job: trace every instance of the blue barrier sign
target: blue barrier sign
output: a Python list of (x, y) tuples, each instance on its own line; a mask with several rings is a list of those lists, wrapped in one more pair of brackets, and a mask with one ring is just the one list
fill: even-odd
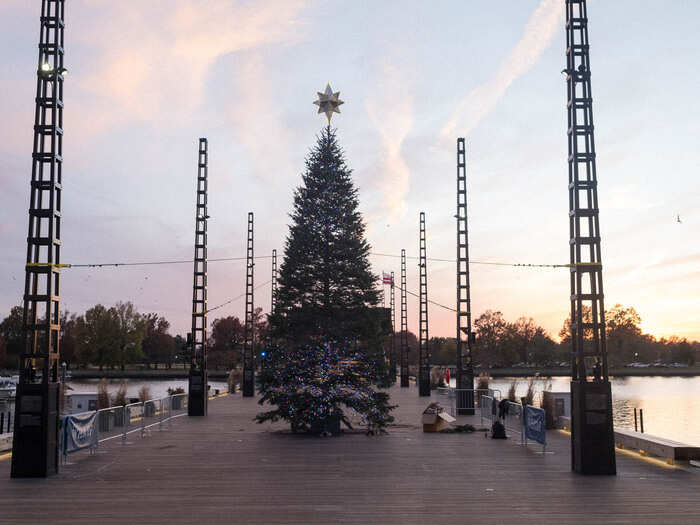
[(77, 415), (72, 415), (63, 417), (63, 442), (62, 446), (64, 455), (97, 445), (98, 436), (97, 425), (97, 412), (93, 412), (89, 414)]
[(525, 437), (543, 445), (546, 445), (546, 419), (544, 410), (527, 405), (525, 406), (524, 417)]

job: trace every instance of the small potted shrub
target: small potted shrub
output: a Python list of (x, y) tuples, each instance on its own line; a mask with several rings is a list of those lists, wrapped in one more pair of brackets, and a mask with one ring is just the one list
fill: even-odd
[(122, 381), (112, 399), (112, 407), (121, 407), (121, 409), (119, 410), (112, 411), (114, 416), (114, 426), (119, 427), (123, 426), (125, 421), (125, 409), (124, 407), (128, 404), (126, 395), (127, 389), (126, 382)]
[(228, 389), (229, 393), (236, 393), (236, 385), (240, 385), (242, 377), (242, 372), (240, 368), (234, 368), (229, 372), (227, 381), (228, 383)]
[(509, 388), (507, 395), (507, 399), (512, 402), (516, 403), (516, 391), (518, 383), (517, 380), (513, 380)]
[(139, 401), (145, 404), (143, 409), (144, 417), (153, 417), (155, 414), (155, 407), (153, 403), (145, 403), (151, 400), (151, 392), (149, 386), (143, 385), (139, 390)]
[(489, 385), (490, 377), (485, 373), (481, 373), (477, 378), (476, 386), (477, 394), (477, 406), (481, 406), (480, 404), (480, 400), (482, 396), (492, 396), (493, 392), (489, 389)]
[(526, 394), (521, 400), (523, 405), (527, 405), (534, 406), (535, 388), (535, 378), (530, 379), (526, 393)]
[(183, 396), (177, 394), (184, 394), (185, 392), (184, 388), (180, 387), (174, 388), (168, 388), (168, 396), (178, 396), (171, 398), (171, 406), (173, 410), (178, 410), (182, 409), (183, 400)]
[[(97, 403), (98, 410), (106, 409), (110, 407), (110, 398), (108, 390), (108, 383), (106, 379), (102, 379), (98, 384)], [(113, 415), (111, 411), (100, 411), (98, 417), (99, 432), (107, 432), (112, 429)]]

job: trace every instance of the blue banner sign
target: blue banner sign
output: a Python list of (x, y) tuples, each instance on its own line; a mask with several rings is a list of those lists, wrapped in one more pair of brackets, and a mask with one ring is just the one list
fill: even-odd
[(525, 437), (543, 445), (546, 445), (546, 419), (544, 410), (527, 405), (525, 406), (524, 417)]
[(86, 414), (65, 416), (63, 419), (63, 442), (62, 447), (64, 455), (87, 448), (97, 446), (98, 435), (97, 422), (97, 412)]

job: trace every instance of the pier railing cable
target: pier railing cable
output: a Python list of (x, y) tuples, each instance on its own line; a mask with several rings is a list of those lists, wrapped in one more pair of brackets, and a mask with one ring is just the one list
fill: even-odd
[[(122, 262), (86, 263), (63, 263), (59, 264), (45, 263), (27, 263), (27, 267), (44, 266), (51, 266), (55, 268), (77, 269), (82, 268), (107, 268), (164, 265), (190, 264), (195, 261), (192, 259), (176, 259), (174, 260), (138, 261)], [(523, 263), (511, 262), (470, 260), (470, 264), (528, 268), (570, 268), (573, 266), (582, 266), (589, 263), (580, 263), (576, 264), (566, 263), (561, 264), (541, 263)], [(208, 259), (208, 263), (215, 262), (227, 262), (246, 261), (246, 256), (228, 257), (212, 258)], [(428, 257), (426, 261), (437, 262), (456, 263), (455, 259)], [(397, 258), (401, 255), (375, 252), (370, 252), (369, 256)], [(271, 259), (271, 255), (254, 256), (254, 259)], [(419, 256), (406, 256), (407, 259), (419, 260)]]

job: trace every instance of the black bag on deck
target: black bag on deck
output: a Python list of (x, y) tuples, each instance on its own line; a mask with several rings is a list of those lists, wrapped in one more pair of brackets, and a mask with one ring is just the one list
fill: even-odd
[(492, 425), (491, 429), (492, 435), (491, 434), (492, 439), (507, 439), (504, 425), (500, 421), (496, 420)]

